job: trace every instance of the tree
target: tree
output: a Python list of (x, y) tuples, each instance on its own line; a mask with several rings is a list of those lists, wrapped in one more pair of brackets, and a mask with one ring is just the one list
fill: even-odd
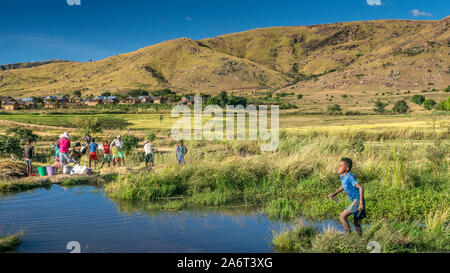
[(247, 99), (243, 97), (234, 96), (233, 95), (231, 99), (229, 99), (228, 104), (231, 105), (237, 106), (238, 105), (243, 105), (241, 106), (246, 107), (247, 105)]
[(110, 97), (112, 95), (111, 92), (105, 91), (107, 92), (104, 92), (100, 95), (106, 97)]
[(424, 108), (428, 110), (432, 110), (435, 107), (436, 103), (435, 101), (431, 99), (428, 99), (424, 101)]
[(450, 111), (450, 96), (447, 100), (441, 101), (437, 107), (438, 110), (446, 111)]
[(424, 103), (425, 99), (426, 98), (422, 95), (417, 95), (417, 94), (413, 96), (412, 97), (412, 101), (416, 104), (420, 105)]
[(215, 97), (209, 98), (206, 104), (209, 105), (220, 105), (220, 100), (216, 95)]
[(407, 104), (404, 100), (400, 100), (396, 102), (393, 108), (393, 111), (397, 113), (405, 113), (409, 110), (409, 106)]
[(155, 134), (154, 133), (150, 133), (146, 136), (146, 140), (151, 141), (153, 141), (157, 138)]
[(22, 149), (20, 144), (20, 140), (18, 138), (14, 137), (0, 135), (0, 155), (3, 156), (10, 156), (15, 155), (19, 157), (22, 153)]
[(149, 95), (149, 92), (145, 90), (141, 89), (135, 89), (131, 91), (127, 94), (132, 97), (147, 96)]
[(445, 92), (450, 92), (450, 85), (443, 90)]
[(100, 118), (79, 118), (75, 119), (71, 122), (79, 131), (82, 135), (92, 135), (103, 132), (103, 126), (104, 120), (98, 119)]
[(135, 148), (139, 147), (138, 146), (139, 139), (136, 136), (132, 135), (126, 135), (122, 137), (123, 145), (123, 150), (126, 152), (128, 152)]
[(335, 105), (330, 106), (332, 105), (328, 106), (328, 109), (327, 109), (329, 113), (334, 114), (340, 114), (342, 111), (341, 106), (337, 104), (333, 104)]
[(298, 94), (297, 97), (297, 99), (302, 99), (303, 97), (303, 95), (302, 94)]
[(219, 105), (223, 107), (228, 104), (228, 98), (227, 93), (226, 91), (222, 91), (218, 94), (217, 98), (218, 96), (219, 101)]
[(384, 103), (379, 100), (378, 99), (375, 103), (375, 108), (373, 110), (378, 113), (381, 113), (385, 112), (385, 107), (388, 106), (388, 103)]
[(81, 97), (81, 95), (82, 95), (80, 90), (75, 90), (77, 91), (73, 91), (72, 95), (73, 93), (73, 96), (77, 97)]
[(36, 142), (36, 141), (38, 138), (39, 137), (35, 134), (33, 134), (33, 131), (29, 129), (25, 128), (18, 127), (14, 128), (7, 129), (6, 132), (5, 132), (7, 136), (13, 135), (10, 137), (16, 138), (19, 142), (20, 144), (24, 144), (29, 140), (32, 142)]

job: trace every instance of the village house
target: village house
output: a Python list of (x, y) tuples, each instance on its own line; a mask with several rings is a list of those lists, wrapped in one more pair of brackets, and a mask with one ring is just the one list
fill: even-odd
[(83, 99), (79, 97), (73, 97), (75, 98), (71, 98), (70, 101), (73, 105), (79, 105), (83, 104)]
[(62, 105), (68, 104), (70, 101), (68, 97), (64, 96), (58, 96), (56, 99), (59, 104)]
[(128, 97), (130, 98), (120, 100), (119, 104), (135, 104), (139, 103), (137, 99), (132, 97)]
[(94, 106), (104, 104), (103, 100), (96, 99), (93, 99), (85, 101), (85, 104), (88, 106)]
[(44, 108), (49, 109), (55, 109), (59, 107), (58, 103), (55, 101), (46, 101), (44, 104)]
[(168, 100), (164, 97), (157, 96), (153, 97), (153, 103), (156, 104), (162, 104), (166, 102)]
[(37, 103), (35, 99), (30, 97), (26, 98), (24, 98), (20, 100), (20, 104), (22, 105), (22, 108), (26, 109), (37, 108)]
[(107, 96), (109, 97), (105, 97), (103, 100), (105, 104), (114, 104), (118, 103), (119, 99), (118, 101), (117, 97), (113, 96)]
[(194, 104), (194, 97), (192, 96), (183, 96), (181, 100), (181, 104), (187, 105), (191, 105)]
[(17, 101), (13, 100), (7, 100), (9, 101), (4, 101), (6, 102), (2, 104), (2, 108), (5, 110), (11, 111), (18, 110), (20, 108), (20, 104)]
[(138, 99), (140, 102), (141, 103), (153, 103), (153, 97), (147, 96), (142, 96), (138, 97)]

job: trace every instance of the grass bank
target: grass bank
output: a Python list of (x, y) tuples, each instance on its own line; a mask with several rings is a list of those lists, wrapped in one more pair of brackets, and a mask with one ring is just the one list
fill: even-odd
[(22, 240), (23, 233), (16, 233), (18, 234), (4, 236), (0, 236), (0, 254), (1, 252), (14, 251), (15, 247), (21, 244)]

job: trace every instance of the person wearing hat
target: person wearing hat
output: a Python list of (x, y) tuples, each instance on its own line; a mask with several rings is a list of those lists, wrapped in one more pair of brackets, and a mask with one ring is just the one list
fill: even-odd
[(117, 159), (117, 163), (119, 164), (120, 167), (120, 162), (122, 162), (122, 165), (125, 166), (125, 162), (123, 152), (123, 141), (121, 141), (121, 137), (119, 134), (116, 139), (111, 143), (111, 147), (115, 147), (116, 150), (117, 148), (117, 155), (114, 155), (114, 152), (113, 155), (113, 160)]
[(70, 142), (70, 135), (66, 132), (60, 136), (59, 145), (59, 150), (60, 164), (62, 164), (61, 166), (65, 164), (69, 164), (71, 161), (69, 154)]

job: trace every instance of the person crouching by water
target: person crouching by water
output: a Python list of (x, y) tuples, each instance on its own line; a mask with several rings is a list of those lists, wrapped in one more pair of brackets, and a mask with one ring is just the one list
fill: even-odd
[(103, 150), (104, 152), (103, 161), (100, 168), (101, 169), (106, 161), (108, 163), (108, 167), (111, 167), (111, 155), (110, 144), (108, 140), (105, 140), (103, 143)]
[(32, 161), (34, 157), (34, 147), (33, 147), (31, 139), (29, 139), (28, 138), (27, 143), (24, 148), (24, 157), (26, 162), (27, 170), (27, 174), (29, 177), (32, 173)]
[(62, 171), (62, 166), (68, 164), (72, 161), (69, 155), (70, 141), (70, 135), (66, 132), (64, 132), (64, 134), (60, 136), (59, 145), (59, 155), (61, 167), (61, 173)]
[(187, 154), (188, 150), (183, 144), (183, 141), (181, 140), (180, 139), (179, 144), (176, 148), (176, 156), (178, 164), (185, 164), (184, 156)]
[(98, 145), (99, 144), (95, 143), (95, 138), (92, 138), (91, 142), (89, 143), (90, 155), (89, 164), (89, 168), (91, 168), (91, 162), (94, 161), (94, 169), (96, 169), (96, 165), (98, 158), (97, 153)]
[(71, 159), (76, 163), (74, 164), (80, 164), (82, 155), (81, 151), (82, 147), (81, 143), (78, 141), (73, 148), (71, 153), (70, 155)]
[(347, 234), (351, 234), (351, 229), (349, 224), (346, 218), (352, 213), (354, 217), (354, 224), (358, 235), (362, 235), (362, 231), (361, 224), (362, 219), (366, 218), (365, 203), (364, 194), (364, 190), (355, 177), (350, 171), (352, 167), (352, 160), (349, 158), (342, 158), (339, 164), (338, 171), (342, 184), (342, 186), (334, 193), (327, 196), (332, 199), (340, 192), (344, 190), (347, 195), (350, 201), (350, 205), (340, 214), (340, 219), (345, 229)]

